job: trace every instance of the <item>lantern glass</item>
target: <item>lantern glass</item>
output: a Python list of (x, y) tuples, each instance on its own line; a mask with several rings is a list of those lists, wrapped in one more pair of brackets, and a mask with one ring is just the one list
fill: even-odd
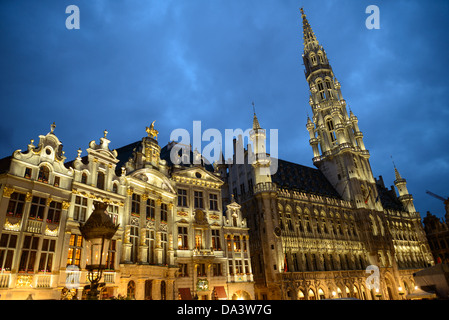
[(105, 267), (106, 265), (106, 260), (109, 246), (110, 240), (103, 237), (99, 238), (94, 238), (90, 240), (91, 245), (91, 249), (90, 260), (88, 264), (95, 268), (101, 267)]

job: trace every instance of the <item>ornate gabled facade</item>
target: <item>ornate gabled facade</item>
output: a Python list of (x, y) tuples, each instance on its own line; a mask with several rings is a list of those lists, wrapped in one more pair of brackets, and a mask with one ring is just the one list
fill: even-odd
[[(241, 205), (250, 229), (253, 270), (256, 287), (256, 299), (317, 299), (341, 297), (354, 297), (362, 299), (399, 299), (402, 293), (410, 293), (414, 290), (413, 273), (421, 268), (432, 265), (433, 261), (423, 229), (419, 213), (415, 210), (412, 197), (406, 189), (406, 182), (395, 168), (395, 185), (400, 193), (398, 198), (394, 189), (386, 190), (381, 177), (377, 181), (373, 176), (369, 160), (370, 155), (364, 144), (357, 118), (351, 110), (348, 114), (341, 90), (341, 85), (335, 77), (325, 51), (318, 41), (302, 9), (305, 76), (310, 88), (309, 103), (313, 113), (312, 118), (307, 119), (306, 127), (309, 133), (315, 169), (277, 159), (273, 159), (265, 152), (265, 134), (255, 114), (250, 135), (253, 151), (249, 145), (246, 153), (252, 161), (245, 165), (224, 164), (219, 167), (227, 189), (222, 198), (236, 197)], [(377, 293), (366, 284), (370, 272), (365, 271), (368, 266), (376, 266), (379, 271), (380, 288)], [(272, 175), (266, 173), (273, 160), (277, 161), (277, 171)], [(240, 138), (235, 146), (243, 148)]]
[(80, 299), (84, 297), (84, 286), (88, 284), (86, 266), (90, 248), (80, 231), (80, 225), (86, 222), (93, 210), (95, 200), (107, 204), (107, 211), (114, 223), (119, 225), (105, 256), (106, 268), (102, 280), (105, 284), (100, 292), (103, 298), (123, 296), (133, 299), (218, 299), (255, 298), (249, 253), (248, 230), (237, 203), (229, 204), (223, 212), (221, 196), (222, 182), (212, 166), (203, 162), (197, 165), (174, 165), (170, 160), (170, 151), (175, 142), (161, 148), (158, 144), (154, 123), (146, 129), (148, 135), (141, 140), (111, 151), (106, 129), (99, 143), (91, 141), (84, 157), (80, 148), (75, 160), (66, 163), (61, 143), (54, 133), (55, 125), (51, 125), (51, 132), (41, 137), (38, 146), (33, 146), (33, 139), (25, 152), (15, 151), (12, 156), (0, 160), (0, 212), (0, 291), (1, 299)]

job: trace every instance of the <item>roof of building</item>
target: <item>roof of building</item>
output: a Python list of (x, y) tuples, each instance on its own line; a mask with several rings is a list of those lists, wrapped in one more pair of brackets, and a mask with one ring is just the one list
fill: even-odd
[(278, 162), (278, 170), (272, 177), (272, 181), (276, 183), (279, 187), (323, 196), (341, 199), (341, 197), (320, 170), (279, 159)]

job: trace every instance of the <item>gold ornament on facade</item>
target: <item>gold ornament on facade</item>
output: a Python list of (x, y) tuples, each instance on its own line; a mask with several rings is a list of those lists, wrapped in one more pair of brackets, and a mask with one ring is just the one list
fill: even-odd
[(70, 202), (66, 201), (63, 201), (62, 204), (62, 208), (63, 210), (67, 210), (70, 206)]
[(146, 127), (146, 131), (148, 135), (148, 137), (152, 138), (156, 140), (157, 140), (158, 133), (159, 133), (158, 131), (154, 129), (154, 125), (155, 121), (153, 121), (150, 126), (151, 127)]
[(10, 198), (11, 194), (16, 190), (14, 188), (5, 186), (3, 190), (3, 197)]

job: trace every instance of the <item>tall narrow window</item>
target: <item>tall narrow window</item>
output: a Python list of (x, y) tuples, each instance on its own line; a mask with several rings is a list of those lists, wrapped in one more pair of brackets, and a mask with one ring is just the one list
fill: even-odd
[(330, 118), (326, 123), (329, 131), (329, 136), (332, 143), (336, 142), (336, 136), (333, 122)]
[(319, 93), (320, 97), (321, 100), (325, 99), (325, 95), (323, 82), (320, 79), (317, 83)]
[(167, 204), (163, 203), (161, 205), (161, 222), (165, 222), (166, 224), (168, 217), (168, 208)]
[(134, 193), (132, 194), (131, 207), (131, 214), (140, 215), (140, 195)]
[(326, 85), (327, 95), (329, 98), (333, 98), (332, 88), (331, 81), (328, 79), (325, 80)]
[(202, 249), (202, 241), (203, 237), (202, 232), (201, 230), (195, 230), (195, 249), (200, 250), (198, 249)]
[(187, 190), (183, 189), (178, 189), (178, 207), (187, 207)]
[(187, 227), (178, 227), (178, 249), (188, 249), (188, 234)]
[(218, 209), (218, 195), (216, 194), (209, 194), (210, 210), (217, 211)]
[(145, 242), (148, 247), (148, 262), (151, 264), (155, 263), (154, 255), (155, 241), (155, 234), (154, 230), (147, 230), (146, 233), (146, 238)]
[(39, 263), (38, 271), (51, 272), (52, 270), (52, 264), (54, 256), (56, 243), (56, 240), (48, 239), (43, 239), (41, 249), (41, 253)]
[(199, 191), (194, 191), (194, 207), (197, 208), (203, 209), (204, 208), (203, 201), (203, 192)]
[(75, 200), (75, 204), (73, 214), (73, 219), (76, 221), (82, 222), (86, 221), (87, 205), (87, 198), (82, 197), (80, 196), (76, 196)]
[(29, 215), (29, 219), (43, 220), (44, 213), (46, 205), (46, 200), (47, 199), (34, 196), (33, 196)]
[(83, 173), (81, 177), (81, 183), (82, 183), (86, 184), (87, 182), (87, 174), (85, 173)]
[(39, 237), (36, 237), (28, 235), (24, 239), (22, 249), (19, 266), (19, 271), (28, 272), (34, 272), (35, 270), (36, 258), (38, 250), (39, 241)]
[(17, 240), (17, 235), (4, 233), (1, 235), (0, 242), (0, 270), (3, 271), (11, 271), (12, 265), (13, 260), (16, 248)]
[(220, 231), (217, 229), (212, 229), (212, 246), (214, 250), (221, 250), (220, 237)]
[(106, 269), (109, 270), (114, 270), (115, 268), (115, 259), (117, 250), (116, 241), (117, 240), (111, 240), (109, 245), (108, 252), (106, 259)]
[(108, 213), (114, 224), (118, 224), (119, 208), (118, 206), (114, 205), (109, 205), (108, 208)]
[(310, 56), (310, 58), (312, 65), (317, 65), (317, 62), (316, 55), (312, 53)]
[(75, 265), (79, 267), (80, 267), (81, 255), (82, 250), (83, 246), (83, 239), (81, 235), (73, 234), (70, 235), (69, 243), (68, 256), (67, 261), (67, 265)]
[(54, 176), (54, 185), (55, 187), (59, 187), (60, 183), (60, 177), (56, 176), (55, 178)]
[(102, 189), (104, 189), (105, 185), (105, 174), (102, 172), (98, 172), (97, 177), (97, 188)]
[(53, 223), (58, 224), (60, 221), (61, 214), (62, 208), (62, 203), (60, 202), (52, 201), (50, 204), (47, 216), (47, 222), (49, 223)]
[(155, 201), (151, 199), (147, 199), (146, 208), (146, 219), (149, 220), (154, 220), (155, 218)]
[(131, 225), (130, 228), (130, 241), (132, 245), (131, 251), (131, 255), (130, 260), (133, 262), (137, 262), (137, 258), (139, 241), (139, 228), (140, 227)]
[(22, 217), (25, 203), (25, 194), (14, 192), (13, 192), (10, 197), (9, 204), (8, 202), (7, 214), (16, 217)]

